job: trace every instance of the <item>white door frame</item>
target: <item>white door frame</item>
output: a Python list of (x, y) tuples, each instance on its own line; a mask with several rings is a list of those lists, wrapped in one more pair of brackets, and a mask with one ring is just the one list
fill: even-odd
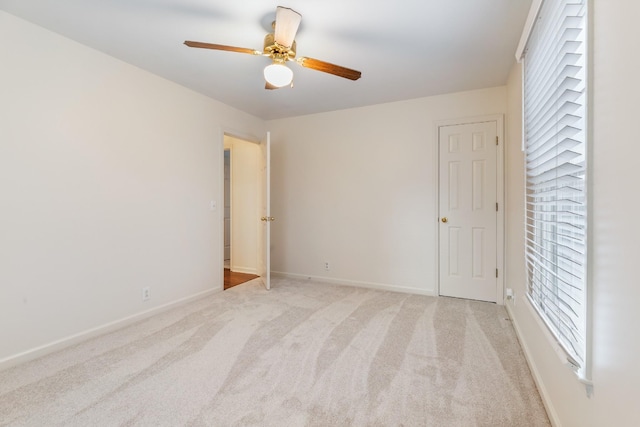
[(436, 239), (435, 244), (436, 248), (435, 253), (436, 258), (435, 281), (438, 285), (437, 293), (440, 295), (440, 250), (439, 252), (440, 241), (439, 234), (441, 229), (439, 221), (440, 179), (440, 152), (439, 143), (440, 127), (447, 126), (460, 125), (484, 122), (496, 122), (496, 128), (498, 139), (496, 166), (497, 165), (496, 185), (498, 209), (497, 216), (496, 232), (497, 258), (498, 277), (496, 283), (496, 303), (500, 305), (504, 305), (504, 279), (505, 275), (504, 256), (504, 229), (505, 231), (504, 214), (505, 203), (504, 196), (504, 149), (505, 145), (504, 136), (504, 116), (500, 114), (498, 115), (489, 115), (443, 120), (434, 122), (435, 126), (435, 136), (434, 143), (435, 159), (434, 164), (436, 188), (435, 197), (435, 213), (434, 218)]

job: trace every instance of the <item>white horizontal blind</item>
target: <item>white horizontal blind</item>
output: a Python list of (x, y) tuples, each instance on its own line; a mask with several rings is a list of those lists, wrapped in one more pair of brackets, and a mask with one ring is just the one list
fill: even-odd
[(569, 356), (569, 361), (578, 368), (583, 368), (586, 356), (586, 233), (587, 229), (586, 186), (586, 107), (586, 0), (544, 0), (524, 52), (524, 118), (526, 173), (526, 259), (528, 282), (528, 298)]

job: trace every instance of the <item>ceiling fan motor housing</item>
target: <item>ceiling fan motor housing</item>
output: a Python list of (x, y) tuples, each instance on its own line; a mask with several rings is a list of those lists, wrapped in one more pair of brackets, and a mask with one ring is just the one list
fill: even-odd
[(295, 40), (290, 48), (282, 46), (275, 42), (275, 38), (274, 33), (270, 33), (265, 36), (264, 42), (264, 46), (263, 51), (265, 55), (272, 57), (275, 62), (283, 63), (289, 60), (294, 60), (296, 53), (296, 44)]

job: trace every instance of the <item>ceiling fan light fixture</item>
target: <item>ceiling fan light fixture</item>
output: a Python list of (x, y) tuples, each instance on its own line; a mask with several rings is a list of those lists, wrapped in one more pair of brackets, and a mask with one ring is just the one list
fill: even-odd
[(283, 87), (291, 84), (293, 77), (293, 71), (289, 68), (283, 64), (273, 63), (264, 68), (264, 76), (266, 81), (271, 85), (277, 87)]

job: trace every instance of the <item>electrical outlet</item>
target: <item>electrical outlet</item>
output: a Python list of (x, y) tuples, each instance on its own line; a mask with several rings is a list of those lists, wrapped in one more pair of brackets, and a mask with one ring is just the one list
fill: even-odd
[(150, 299), (150, 289), (149, 287), (145, 287), (143, 288), (142, 289), (142, 301), (146, 301)]
[(324, 267), (325, 271), (329, 271), (330, 269), (330, 265), (329, 261), (325, 261), (324, 263)]
[(515, 305), (515, 293), (512, 288), (507, 288), (506, 291), (506, 298), (507, 300), (511, 300), (514, 305)]

